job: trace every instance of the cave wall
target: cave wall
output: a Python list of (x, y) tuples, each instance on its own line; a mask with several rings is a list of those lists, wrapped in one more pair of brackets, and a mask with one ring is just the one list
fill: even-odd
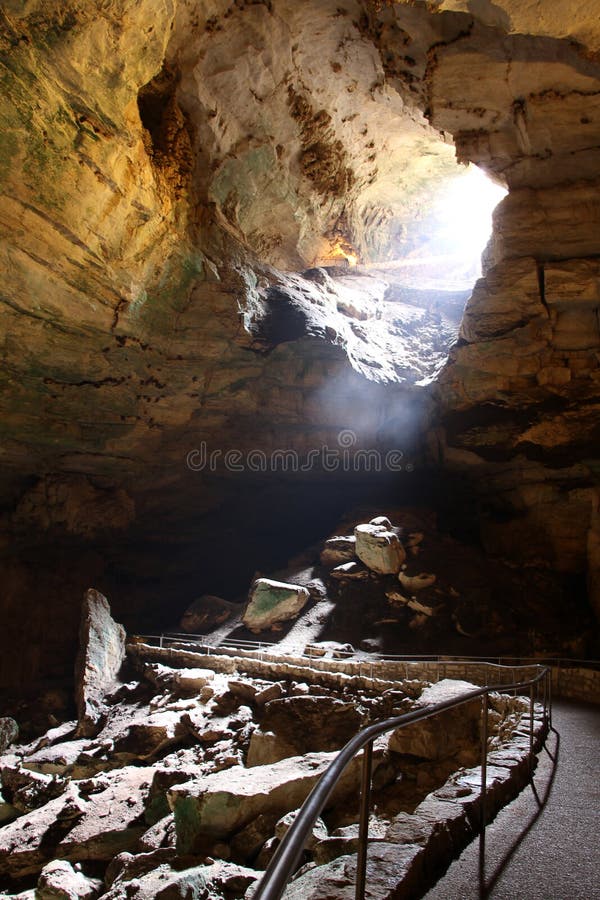
[[(62, 665), (62, 653), (74, 638), (81, 590), (91, 579), (118, 593), (121, 617), (158, 607), (187, 557), (186, 588), (174, 591), (173, 610), (184, 607), (195, 579), (201, 594), (209, 519), (239, 495), (241, 482), (228, 471), (192, 471), (185, 459), (200, 442), (221, 450), (337, 448), (340, 431), (352, 428), (360, 446), (400, 449), (423, 465), (427, 459), (465, 476), (480, 505), (483, 538), (492, 553), (577, 574), (596, 571), (588, 558), (597, 542), (590, 524), (595, 481), (598, 338), (598, 30), (595, 10), (565, 2), (538, 5), (498, 2), (397, 3), (186, 0), (60, 4), (10, 1), (1, 12), (2, 104), (0, 138), (2, 261), (2, 466), (0, 481), (6, 613), (4, 677), (19, 680)], [(431, 334), (392, 341), (378, 314), (387, 286), (369, 278), (353, 289), (342, 269), (326, 277), (294, 274), (324, 257), (341, 260), (348, 254), (379, 263), (414, 247), (413, 223), (425, 219), (441, 182), (454, 167), (457, 158), (474, 161), (509, 186), (486, 258), (486, 271), (467, 308), (460, 340), (433, 396), (438, 418), (422, 386), (438, 367)], [(245, 514), (266, 496), (265, 480), (248, 478)], [(332, 474), (316, 469), (294, 483), (318, 492)], [(18, 648), (23, 629), (29, 629), (29, 650)], [(281, 515), (280, 502), (264, 509)]]
[[(454, 132), (458, 154), (505, 179), (510, 192), (495, 212), (493, 235), (485, 255), (486, 270), (467, 305), (458, 342), (436, 388), (441, 411), (440, 450), (445, 466), (468, 474), (481, 498), (481, 533), (487, 551), (525, 565), (547, 564), (561, 572), (592, 573), (597, 566), (592, 540), (598, 483), (599, 411), (600, 206), (598, 200), (600, 101), (594, 34), (573, 17), (562, 26), (589, 36), (592, 46), (513, 35), (510, 45), (496, 46), (492, 55), (456, 45), (441, 57), (434, 76), (432, 121)], [(463, 102), (448, 101), (447, 88), (463, 74), (467, 57), (473, 76)], [(549, 27), (547, 18), (537, 30)]]

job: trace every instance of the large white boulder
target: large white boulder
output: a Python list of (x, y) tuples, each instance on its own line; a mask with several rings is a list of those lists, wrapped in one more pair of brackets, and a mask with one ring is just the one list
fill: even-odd
[[(175, 814), (178, 852), (184, 854), (201, 852), (215, 842), (227, 840), (260, 814), (276, 814), (280, 816), (300, 807), (319, 778), (337, 754), (333, 753), (309, 753), (302, 756), (291, 757), (272, 764), (248, 768), (237, 766), (209, 775), (202, 779), (175, 785), (167, 792), (168, 801)], [(360, 773), (361, 757), (357, 756), (348, 766), (334, 792), (334, 799), (357, 788)]]
[(115, 684), (125, 656), (125, 629), (112, 618), (108, 601), (101, 593), (93, 589), (89, 589), (84, 596), (79, 636), (80, 642), (75, 671), (76, 699), (78, 715), (78, 734), (82, 736), (92, 736), (96, 734), (105, 712), (104, 697)]
[(377, 524), (369, 523), (356, 526), (354, 532), (356, 540), (356, 555), (368, 568), (379, 574), (398, 574), (406, 556), (404, 549), (396, 533), (388, 528), (386, 524)]
[(306, 604), (309, 598), (309, 592), (307, 588), (292, 584), (280, 582), (265, 578), (258, 578), (252, 588), (249, 601), (242, 617), (243, 624), (255, 634), (268, 629), (276, 629), (284, 622), (295, 618)]

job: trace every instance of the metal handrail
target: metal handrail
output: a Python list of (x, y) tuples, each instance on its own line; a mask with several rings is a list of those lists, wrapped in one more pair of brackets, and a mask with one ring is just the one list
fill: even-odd
[(488, 717), (489, 694), (493, 692), (521, 691), (529, 687), (529, 753), (530, 779), (533, 773), (534, 687), (544, 680), (544, 727), (551, 726), (551, 669), (537, 665), (538, 673), (532, 678), (497, 686), (486, 686), (463, 694), (458, 697), (373, 724), (360, 731), (345, 745), (323, 774), (301, 807), (293, 823), (279, 845), (254, 895), (254, 900), (279, 900), (296, 868), (306, 841), (316, 821), (347, 766), (360, 750), (364, 748), (362, 774), (355, 900), (363, 900), (365, 887), (373, 741), (382, 734), (426, 719), (479, 698), (482, 702), (481, 755), (481, 806), (480, 835), (483, 847), (485, 839), (486, 815)]

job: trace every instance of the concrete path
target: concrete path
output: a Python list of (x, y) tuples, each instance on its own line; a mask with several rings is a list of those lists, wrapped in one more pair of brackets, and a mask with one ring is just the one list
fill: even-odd
[(426, 900), (469, 900), (487, 897), (497, 900), (600, 900), (600, 706), (554, 701), (553, 724), (559, 736), (551, 732), (546, 746), (553, 755), (558, 755), (553, 779), (553, 763), (547, 750), (542, 750), (534, 779), (535, 790), (541, 802), (548, 792), (547, 802), (541, 810), (532, 787), (527, 787), (511, 804), (501, 811), (487, 830), (484, 887), (479, 877), (479, 840), (475, 840), (451, 866), (436, 886), (425, 895)]

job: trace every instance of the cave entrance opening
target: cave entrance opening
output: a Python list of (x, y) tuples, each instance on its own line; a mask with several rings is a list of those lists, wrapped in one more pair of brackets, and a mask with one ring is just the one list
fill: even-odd
[[(368, 380), (399, 384), (408, 387), (424, 387), (437, 380), (458, 337), (466, 303), (482, 270), (482, 257), (492, 234), (494, 209), (508, 192), (474, 165), (460, 166), (453, 159), (430, 179), (423, 179), (420, 196), (411, 195), (410, 202), (390, 193), (387, 198), (395, 215), (383, 216), (381, 188), (377, 198), (379, 221), (371, 229), (363, 228), (360, 241), (348, 228), (349, 238), (329, 245), (330, 257), (315, 258), (312, 270), (302, 273), (320, 285), (328, 301), (335, 300), (338, 318), (330, 323), (346, 348), (352, 367)], [(369, 193), (358, 217), (364, 224), (375, 200)], [(288, 320), (291, 314), (280, 304), (275, 311)], [(316, 269), (325, 269), (325, 275), (316, 275)]]
[(459, 169), (456, 174), (440, 183), (430, 206), (411, 226), (411, 250), (396, 260), (390, 260), (388, 265), (398, 271), (400, 277), (413, 286), (443, 291), (470, 290), (482, 273), (482, 256), (492, 235), (494, 210), (507, 193), (507, 189), (493, 181), (477, 166), (470, 164)]

